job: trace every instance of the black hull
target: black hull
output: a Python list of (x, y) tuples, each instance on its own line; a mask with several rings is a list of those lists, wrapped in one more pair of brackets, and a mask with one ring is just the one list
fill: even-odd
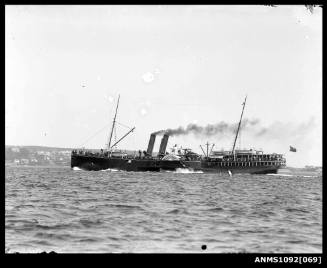
[(229, 173), (229, 171), (233, 174), (245, 174), (243, 173), (252, 174), (277, 174), (279, 169), (284, 168), (280, 166), (267, 166), (265, 167), (255, 167), (233, 168), (235, 167), (227, 168), (202, 168), (201, 170), (206, 173)]
[(155, 172), (164, 171), (175, 171), (176, 169), (183, 168), (191, 169), (197, 171), (202, 171), (206, 173), (229, 173), (229, 171), (233, 174), (243, 173), (260, 174), (277, 173), (278, 169), (283, 168), (283, 166), (279, 165), (258, 166), (238, 167), (208, 167), (207, 162), (203, 161), (190, 161), (168, 160), (137, 158), (130, 159), (124, 158), (116, 158), (114, 157), (110, 158), (79, 155), (72, 155), (71, 160), (71, 168), (77, 167), (84, 170), (91, 170), (96, 171), (100, 170), (113, 169), (129, 171), (151, 171)]
[(158, 160), (154, 159), (134, 159), (112, 158), (108, 158), (88, 156), (76, 155), (72, 155), (71, 160), (71, 167), (77, 167), (86, 170), (92, 170), (94, 171), (110, 169), (114, 169), (130, 171), (160, 171), (160, 164)]
[(215, 162), (203, 160), (201, 163), (201, 168), (203, 172), (229, 173), (230, 172), (233, 174), (243, 173), (256, 174), (277, 174), (278, 170), (285, 167), (283, 163), (279, 161), (250, 161), (240, 162), (236, 161), (226, 162)]

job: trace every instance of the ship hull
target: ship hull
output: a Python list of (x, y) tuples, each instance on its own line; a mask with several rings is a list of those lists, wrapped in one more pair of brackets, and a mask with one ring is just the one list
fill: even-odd
[(108, 158), (88, 156), (76, 155), (72, 155), (71, 160), (71, 166), (72, 168), (76, 167), (80, 168), (84, 170), (92, 170), (94, 171), (110, 169), (114, 169), (130, 171), (160, 171), (160, 165), (159, 161), (155, 160), (143, 159), (134, 159), (112, 158)]
[(202, 171), (206, 173), (227, 173), (231, 172), (233, 174), (245, 174), (243, 173), (252, 174), (277, 174), (279, 169), (283, 168), (280, 166), (268, 166), (266, 167), (258, 167), (238, 168), (204, 168), (206, 167), (201, 168)]
[(99, 170), (114, 169), (130, 171), (151, 171), (158, 172), (164, 170), (173, 171), (179, 168), (186, 168), (196, 170), (201, 170), (201, 165), (200, 161), (189, 161), (171, 160), (149, 159), (141, 159), (133, 158), (135, 159), (113, 158), (109, 158), (89, 156), (79, 155), (72, 155), (71, 160), (71, 168), (77, 167), (84, 170), (97, 171)]
[(188, 169), (197, 170), (201, 170), (201, 162), (199, 161), (192, 161), (174, 160), (161, 160), (160, 162), (161, 170), (165, 170), (174, 171), (177, 169)]
[(190, 169), (196, 171), (202, 171), (206, 173), (229, 173), (229, 171), (233, 174), (243, 173), (260, 174), (277, 173), (279, 169), (284, 167), (279, 165), (244, 167), (209, 167), (205, 161), (191, 161), (171, 160), (167, 160), (139, 158), (127, 159), (129, 158), (111, 158), (77, 155), (72, 155), (71, 160), (71, 168), (77, 167), (84, 170), (89, 170), (96, 171), (100, 170), (113, 169), (129, 171), (151, 171), (156, 172), (168, 170), (171, 171), (182, 168)]
[(214, 162), (203, 160), (201, 164), (202, 171), (206, 172), (227, 173), (238, 174), (238, 173), (261, 174), (274, 174), (278, 173), (278, 170), (285, 167), (285, 165), (278, 161), (262, 162), (250, 162), (252, 161), (242, 163), (238, 162), (231, 162), (227, 163), (219, 162)]

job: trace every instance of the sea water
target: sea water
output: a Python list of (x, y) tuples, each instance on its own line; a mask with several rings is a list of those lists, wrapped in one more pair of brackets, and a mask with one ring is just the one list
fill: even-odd
[[(181, 170), (174, 172), (127, 172), (114, 170), (98, 171), (84, 171), (67, 167), (6, 167), (5, 188), (5, 240), (6, 252), (36, 252), (83, 253), (136, 252), (178, 252), (182, 253), (203, 252), (228, 253), (248, 252), (252, 253), (322, 253), (322, 176), (280, 175), (228, 175), (210, 174)], [(206, 250), (202, 250), (202, 245), (206, 245)]]

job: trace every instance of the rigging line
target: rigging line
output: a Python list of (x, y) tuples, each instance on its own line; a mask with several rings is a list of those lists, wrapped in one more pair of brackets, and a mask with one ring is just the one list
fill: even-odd
[(241, 137), (242, 131), (240, 128), (239, 135), (239, 148), (241, 151)]
[[(112, 105), (111, 109), (110, 110), (110, 115), (112, 115), (113, 114), (115, 109), (115, 105)], [(107, 137), (107, 140), (109, 140), (110, 136), (110, 130)], [(106, 148), (108, 145), (108, 143), (106, 143), (105, 146)], [(110, 124), (109, 122), (108, 126)]]
[[(114, 134), (115, 138), (114, 136), (115, 142), (116, 144), (117, 139), (117, 135), (116, 128), (114, 128)], [(117, 124), (117, 121), (116, 122)]]
[(115, 122), (118, 123), (120, 125), (129, 129), (131, 129), (131, 127), (125, 125), (117, 121)]
[(98, 134), (111, 124), (112, 123), (109, 123), (107, 124), (93, 135), (93, 136), (90, 137), (86, 140), (79, 146), (77, 147), (81, 147), (82, 146), (87, 142)]

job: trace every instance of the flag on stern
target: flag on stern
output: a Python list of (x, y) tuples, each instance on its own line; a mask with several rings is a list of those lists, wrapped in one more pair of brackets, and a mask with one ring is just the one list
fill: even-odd
[(296, 152), (297, 150), (297, 149), (291, 146), (290, 147), (290, 151), (292, 152)]

